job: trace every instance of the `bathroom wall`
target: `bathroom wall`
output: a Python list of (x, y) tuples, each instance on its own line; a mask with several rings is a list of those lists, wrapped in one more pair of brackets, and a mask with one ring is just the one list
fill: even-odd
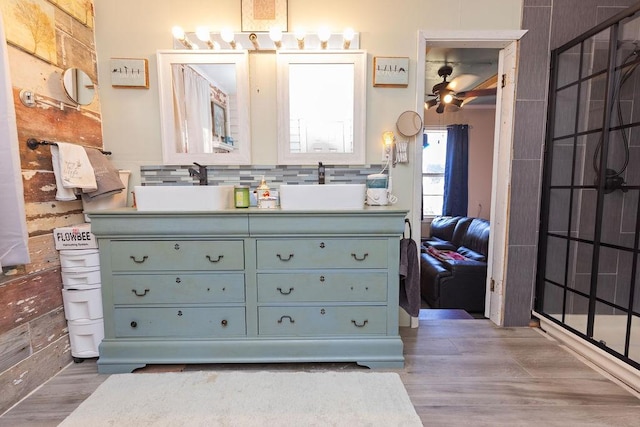
[[(452, 124), (469, 124), (468, 204), (468, 216), (490, 219), (491, 195), (495, 122), (495, 107), (489, 108), (480, 108), (468, 106), (453, 114), (438, 114), (432, 109), (425, 112), (424, 122), (425, 126), (446, 126)], [(422, 228), (428, 231), (428, 226)]]
[[(240, 1), (222, 0), (212, 3), (190, 0), (171, 2), (112, 0), (97, 0), (96, 5), (96, 35), (99, 63), (98, 72), (104, 83), (100, 88), (105, 146), (114, 152), (114, 161), (119, 167), (138, 171), (140, 166), (162, 164), (156, 70), (156, 50), (173, 48), (171, 27), (178, 24), (190, 32), (200, 25), (207, 25), (214, 31), (229, 26), (238, 32), (241, 27)], [(368, 51), (366, 164), (380, 163), (382, 146), (381, 135), (385, 130), (395, 130), (395, 121), (404, 110), (416, 110), (415, 75), (417, 55), (417, 31), (423, 29), (520, 29), (522, 2), (517, 0), (453, 0), (447, 3), (447, 20), (433, 19), (441, 14), (442, 3), (434, 0), (408, 0), (400, 2), (373, 0), (365, 3), (331, 0), (316, 2), (288, 0), (288, 29), (300, 26), (313, 30), (322, 25), (330, 25), (336, 33), (349, 26), (360, 32), (360, 48)], [(250, 61), (252, 91), (251, 104), (252, 163), (258, 165), (275, 165), (277, 158), (276, 140), (275, 69), (275, 54), (251, 54)], [(150, 90), (120, 89), (109, 87), (108, 58), (127, 57), (148, 58), (150, 66)], [(405, 56), (410, 58), (408, 88), (384, 88), (372, 86), (372, 62), (374, 56)], [(415, 164), (399, 165), (392, 172), (399, 207), (411, 209), (415, 189), (413, 180)], [(415, 145), (411, 143), (409, 157), (413, 160)], [(139, 183), (139, 176), (134, 176), (131, 183)]]
[[(32, 90), (39, 98), (54, 102), (68, 101), (62, 90), (61, 74), (68, 67), (80, 67), (95, 80), (97, 76), (93, 25), (93, 6), (91, 0), (63, 1), (29, 0), (0, 0), (0, 7), (5, 25), (19, 141), (31, 264), (8, 269), (0, 277), (0, 390), (0, 413), (54, 375), (71, 361), (68, 333), (62, 305), (60, 265), (58, 253), (55, 249), (52, 234), (54, 228), (83, 222), (81, 201), (59, 202), (55, 200), (55, 185), (49, 148), (41, 147), (34, 151), (27, 148), (25, 143), (28, 138), (74, 142), (98, 147), (102, 146), (101, 116), (98, 99), (79, 111), (40, 104), (32, 108), (25, 107), (19, 100), (19, 94), (22, 89)], [(27, 29), (35, 29), (37, 25), (41, 36), (36, 44)]]

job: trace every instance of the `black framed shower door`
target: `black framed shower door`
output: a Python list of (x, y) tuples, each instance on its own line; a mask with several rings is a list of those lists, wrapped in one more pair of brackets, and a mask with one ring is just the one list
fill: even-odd
[(544, 162), (535, 305), (536, 312), (636, 368), (640, 367), (640, 68), (640, 2), (552, 52)]

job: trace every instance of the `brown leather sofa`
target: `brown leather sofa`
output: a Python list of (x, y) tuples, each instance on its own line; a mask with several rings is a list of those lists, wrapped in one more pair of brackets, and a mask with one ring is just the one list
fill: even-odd
[(471, 313), (484, 313), (487, 266), (487, 262), (490, 222), (484, 219), (476, 218), (443, 216), (434, 218), (431, 224), (429, 237), (423, 239), (421, 250), (421, 294), (424, 301), (432, 308), (444, 308), (463, 309)]

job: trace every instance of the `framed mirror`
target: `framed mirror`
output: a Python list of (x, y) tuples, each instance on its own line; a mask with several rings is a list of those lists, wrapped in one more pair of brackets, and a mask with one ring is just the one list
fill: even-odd
[(183, 165), (195, 162), (207, 165), (221, 164), (228, 165), (250, 164), (250, 139), (248, 51), (197, 51), (167, 50), (157, 52), (163, 155), (163, 163)]
[(316, 164), (320, 161), (329, 164), (365, 164), (366, 66), (366, 51), (299, 52), (295, 51), (277, 51), (278, 152), (278, 163), (283, 164), (294, 164), (299, 165)]
[(67, 97), (72, 101), (80, 105), (88, 105), (93, 102), (95, 94), (95, 87), (93, 82), (88, 74), (79, 68), (69, 68), (64, 71), (62, 77), (62, 84)]

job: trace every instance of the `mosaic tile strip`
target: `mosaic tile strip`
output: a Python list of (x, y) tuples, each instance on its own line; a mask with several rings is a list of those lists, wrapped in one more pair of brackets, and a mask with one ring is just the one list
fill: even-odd
[[(317, 183), (317, 166), (280, 165), (225, 166), (213, 165), (207, 167), (209, 185), (247, 185), (251, 187), (257, 187), (263, 177), (270, 186), (276, 186), (283, 183), (288, 184), (308, 184)], [(157, 166), (140, 166), (142, 185), (198, 185), (198, 178), (190, 177), (188, 171), (189, 166), (161, 165)], [(383, 165), (379, 165), (339, 166), (326, 166), (325, 173), (325, 183), (366, 183), (366, 175), (381, 172)]]

